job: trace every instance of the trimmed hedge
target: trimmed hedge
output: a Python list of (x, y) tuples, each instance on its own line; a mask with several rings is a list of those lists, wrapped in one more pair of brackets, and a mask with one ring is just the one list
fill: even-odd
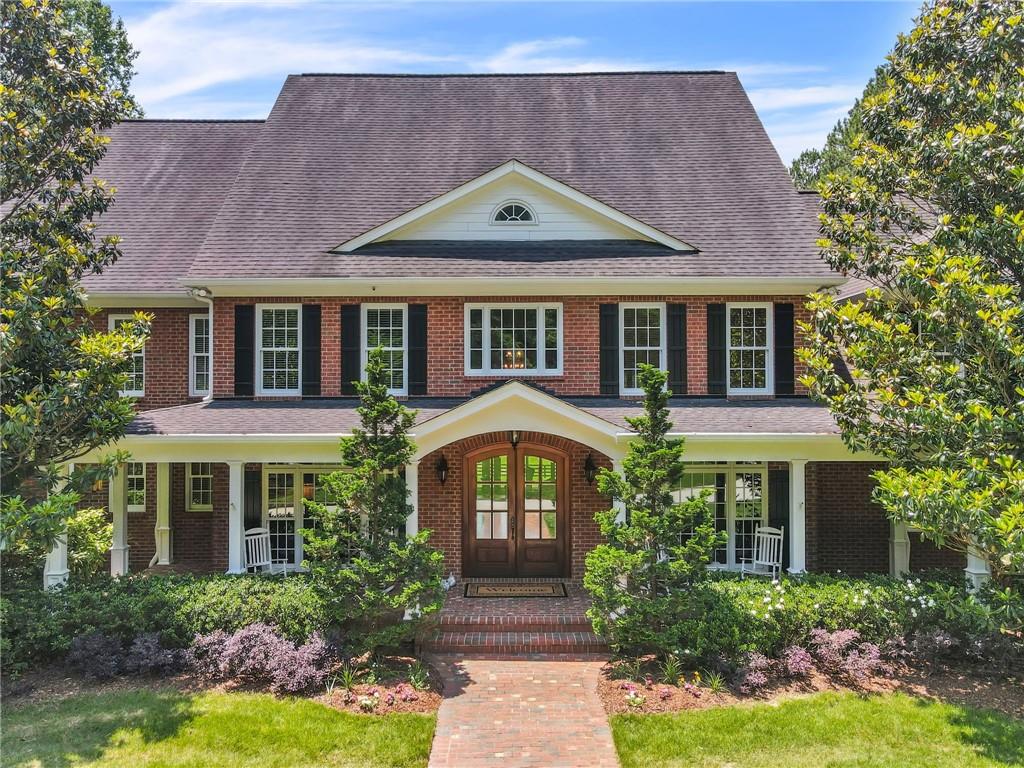
[(305, 643), (316, 631), (325, 632), (330, 622), (324, 606), (308, 579), (301, 575), (280, 579), (249, 575), (222, 575), (204, 576), (170, 575), (166, 576), (134, 576), (94, 580), (47, 591), (34, 588), (19, 588), (0, 597), (0, 651), (5, 671), (18, 671), (30, 664), (64, 658), (75, 637), (97, 632), (129, 642), (143, 633), (158, 633), (163, 644), (171, 648), (187, 646), (196, 635), (221, 630), (229, 633), (255, 623), (271, 624), (292, 642)]

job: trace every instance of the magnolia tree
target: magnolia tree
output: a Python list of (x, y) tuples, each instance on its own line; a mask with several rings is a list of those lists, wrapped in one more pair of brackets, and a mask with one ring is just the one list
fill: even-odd
[(2, 246), (2, 307), (0, 311), (2, 446), (0, 453), (0, 506), (6, 550), (26, 550), (39, 554), (57, 538), (79, 497), (79, 490), (110, 471), (120, 455), (63, 479), (56, 468), (121, 436), (134, 414), (132, 401), (120, 396), (134, 355), (143, 346), (148, 326), (144, 315), (112, 333), (92, 327), (80, 282), (83, 276), (102, 271), (119, 257), (116, 237), (94, 238), (95, 219), (112, 203), (113, 190), (89, 175), (106, 150), (103, 130), (134, 112), (133, 100), (116, 85), (125, 73), (93, 53), (91, 39), (110, 19), (94, 13), (87, 22), (67, 18), (60, 3), (24, 0), (0, 3), (0, 139), (3, 183), (0, 187), (0, 242)]
[[(874, 90), (861, 102), (860, 129), (849, 169), (828, 176), (822, 185), (823, 256), (837, 270), (875, 283), (863, 299), (843, 304), (824, 294), (813, 297), (809, 347), (801, 352), (809, 371), (804, 382), (829, 405), (850, 448), (874, 452), (888, 460), (887, 468), (878, 472), (875, 497), (894, 520), (914, 526), (936, 544), (985, 557), (996, 579), (1024, 570), (1024, 78), (1024, 18), (1019, 0), (941, 0), (927, 4), (911, 33), (900, 37)], [(833, 363), (842, 356), (849, 366), (849, 377), (840, 374)]]
[(694, 610), (695, 583), (705, 578), (715, 548), (725, 545), (724, 534), (717, 533), (707, 496), (683, 499), (678, 494), (683, 470), (684, 441), (669, 438), (667, 372), (642, 364), (637, 378), (644, 393), (644, 415), (626, 419), (638, 436), (630, 443), (621, 473), (603, 469), (598, 476), (598, 490), (618, 505), (595, 516), (607, 541), (587, 554), (583, 584), (593, 597), (589, 614), (598, 633), (606, 636), (618, 652), (670, 655), (686, 644), (678, 629)]
[(427, 529), (407, 537), (404, 523), (411, 512), (406, 482), (401, 472), (416, 450), (407, 434), (416, 416), (387, 392), (390, 377), (379, 348), (368, 354), (365, 381), (357, 383), (361, 427), (340, 441), (343, 470), (322, 477), (322, 498), (304, 501), (314, 524), (303, 531), (306, 564), (330, 611), (342, 641), (352, 652), (372, 651), (410, 638), (416, 625), (405, 619), (410, 615), (421, 616), (439, 609), (443, 595), (441, 584), (443, 556), (429, 545)]

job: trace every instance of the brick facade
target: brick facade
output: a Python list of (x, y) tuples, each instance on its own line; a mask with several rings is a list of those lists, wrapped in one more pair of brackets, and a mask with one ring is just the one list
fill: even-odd
[(936, 569), (964, 569), (966, 565), (966, 556), (962, 554), (946, 548), (940, 548), (931, 542), (926, 540), (918, 533), (910, 532), (910, 570), (915, 572)]
[[(563, 374), (556, 376), (532, 376), (528, 378), (561, 396), (599, 395), (599, 307), (601, 303), (650, 302), (678, 302), (687, 304), (687, 367), (688, 395), (707, 395), (706, 307), (710, 302), (767, 302), (794, 303), (797, 322), (810, 319), (802, 296), (596, 296), (588, 297), (376, 297), (371, 299), (339, 297), (276, 297), (256, 299), (223, 298), (215, 300), (214, 389), (216, 396), (232, 396), (234, 392), (234, 308), (237, 304), (312, 303), (321, 305), (321, 395), (327, 397), (338, 397), (341, 390), (340, 371), (341, 305), (361, 303), (425, 303), (428, 307), (428, 346), (427, 375), (429, 396), (444, 397), (466, 396), (496, 381), (505, 381), (508, 377), (465, 376), (464, 307), (465, 303), (541, 303), (560, 302), (563, 307)], [(797, 360), (795, 373), (798, 378), (806, 371)], [(801, 346), (802, 334), (796, 328), (795, 345)], [(796, 394), (806, 394), (806, 390), (797, 382)]]
[[(419, 472), (418, 507), (419, 528), (431, 530), (430, 542), (445, 553), (445, 574), (453, 573), (457, 576), (462, 574), (463, 466), (463, 459), (467, 452), (490, 445), (507, 445), (509, 440), (507, 431), (475, 436), (446, 446), (421, 459)], [(592, 485), (586, 483), (583, 468), (587, 455), (591, 453), (598, 467), (611, 467), (611, 461), (602, 454), (574, 441), (547, 434), (525, 432), (520, 435), (521, 442), (532, 442), (550, 447), (568, 454), (567, 469), (569, 475), (567, 487), (570, 518), (570, 578), (581, 580), (586, 553), (602, 540), (594, 516), (598, 511), (609, 508), (608, 501), (597, 492), (596, 482)], [(447, 481), (442, 487), (433, 468), (442, 454), (447, 461), (449, 469)]]

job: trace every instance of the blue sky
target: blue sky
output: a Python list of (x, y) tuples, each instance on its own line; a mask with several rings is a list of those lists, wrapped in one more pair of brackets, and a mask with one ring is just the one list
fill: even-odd
[(266, 117), (285, 75), (300, 72), (514, 72), (652, 69), (726, 69), (738, 72), (782, 157), (786, 162), (806, 147), (820, 146), (830, 127), (846, 112), (900, 33), (910, 30), (918, 2), (695, 2), (623, 3), (457, 2), (353, 3), (293, 0), (178, 0), (166, 2), (112, 1), (113, 11), (124, 19), (132, 42), (140, 52), (134, 89), (149, 117)]

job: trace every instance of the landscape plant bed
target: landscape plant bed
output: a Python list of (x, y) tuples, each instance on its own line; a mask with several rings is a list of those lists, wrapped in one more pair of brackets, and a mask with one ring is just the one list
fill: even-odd
[[(624, 679), (613, 664), (608, 664), (597, 689), (608, 714), (647, 714), (709, 709), (717, 707), (774, 702), (825, 692), (851, 692), (862, 695), (901, 692), (917, 698), (995, 710), (1019, 719), (1024, 719), (1024, 681), (988, 674), (983, 670), (950, 666), (936, 666), (924, 668), (905, 668), (892, 677), (872, 676), (855, 685), (843, 683), (819, 673), (798, 681), (779, 681), (755, 694), (744, 695), (729, 687), (715, 693), (706, 686), (706, 677), (695, 686), (693, 673), (685, 675), (690, 686), (665, 684), (653, 674), (649, 680)], [(632, 705), (627, 698), (631, 690), (635, 691)]]

